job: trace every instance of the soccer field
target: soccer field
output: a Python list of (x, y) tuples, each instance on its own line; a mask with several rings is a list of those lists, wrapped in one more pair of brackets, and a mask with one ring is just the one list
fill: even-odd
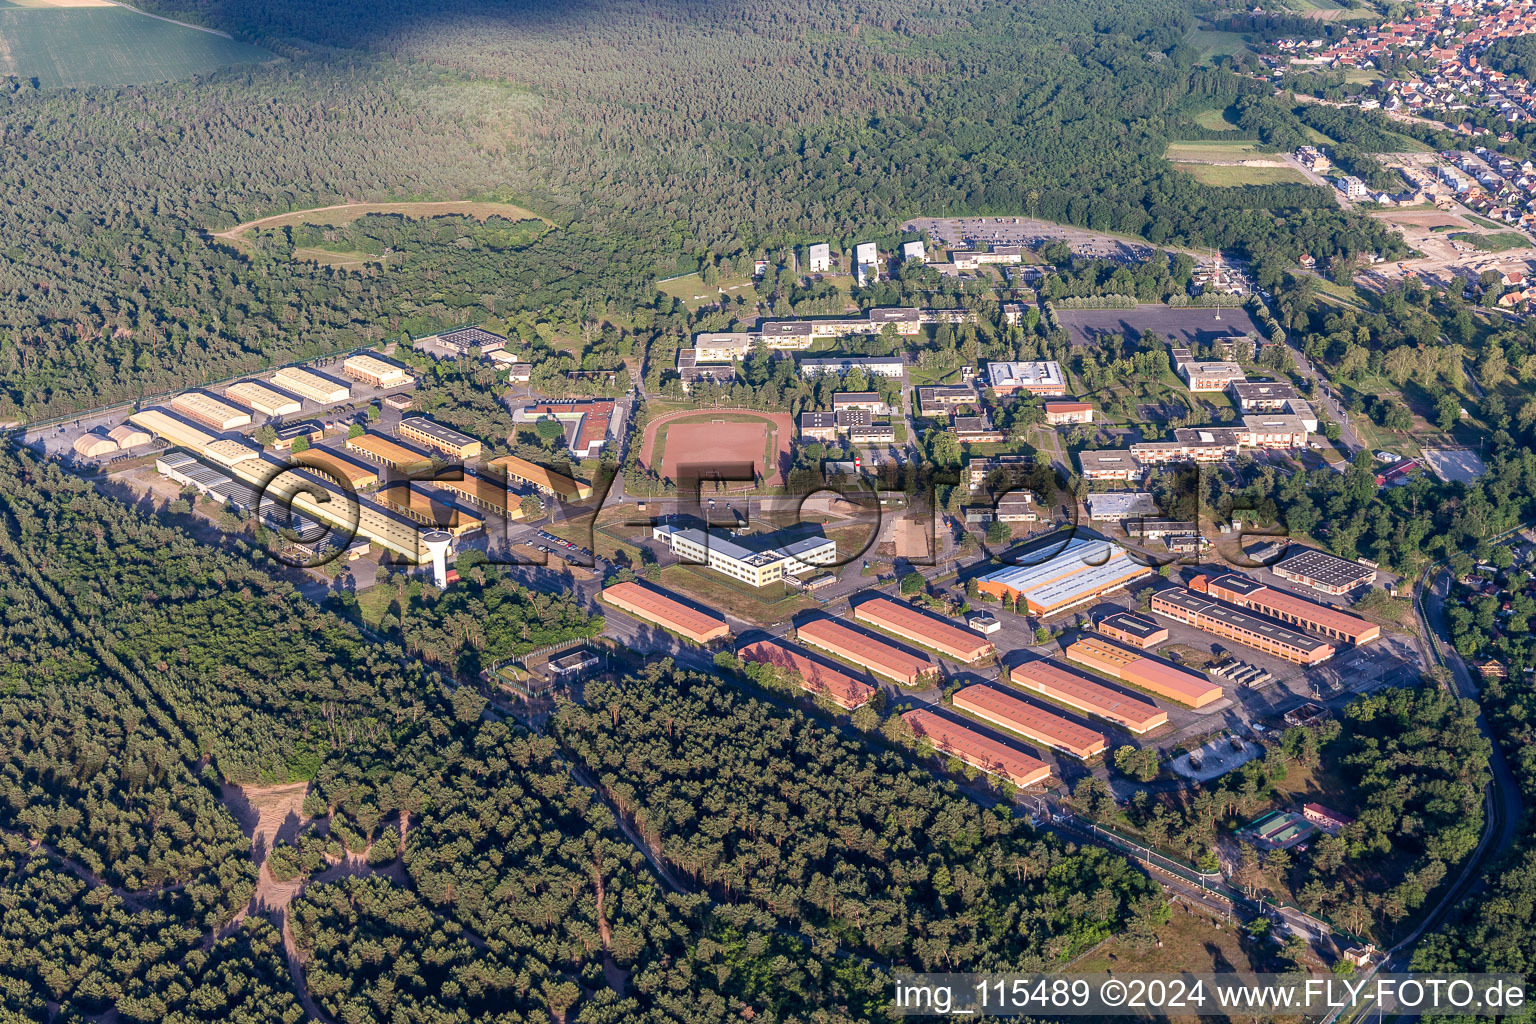
[(42, 88), (124, 85), (186, 78), (235, 64), (259, 62), (274, 57), (265, 49), (119, 7), (23, 7), (0, 2), (0, 74), (36, 79)]

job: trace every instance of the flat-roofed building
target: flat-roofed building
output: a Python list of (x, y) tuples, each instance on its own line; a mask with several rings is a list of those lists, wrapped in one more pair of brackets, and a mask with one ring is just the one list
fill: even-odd
[(385, 388), (398, 386), (409, 381), (411, 376), (401, 367), (371, 354), (356, 354), (344, 360), (342, 368), (346, 375), (373, 386)]
[(1173, 348), (1172, 359), (1176, 373), (1181, 377), (1192, 392), (1209, 392), (1226, 390), (1230, 385), (1247, 381), (1244, 372), (1239, 364), (1226, 361), (1201, 361), (1194, 359), (1188, 348)]
[(171, 414), (163, 408), (153, 407), (129, 415), (130, 423), (174, 445), (182, 446), (199, 453), (216, 437), (187, 420)]
[(1096, 628), (1102, 634), (1115, 640), (1142, 649), (1149, 649), (1169, 639), (1168, 629), (1149, 619), (1129, 612), (1117, 612), (1100, 619)]
[(1037, 464), (1036, 457), (1029, 455), (1002, 455), (969, 459), (965, 469), (967, 486), (970, 492), (975, 493), (987, 489), (994, 491), (1011, 488), (1025, 481)]
[(893, 444), (895, 440), (894, 425), (889, 423), (853, 426), (847, 430), (850, 445), (866, 445)]
[(401, 420), (397, 428), (400, 436), (414, 442), (446, 453), (461, 459), (478, 458), (482, 452), (482, 443), (477, 439), (421, 417), (409, 417)]
[(575, 502), (591, 497), (593, 492), (590, 484), (584, 483), (516, 456), (504, 456), (491, 460), (489, 465), (505, 474), (509, 481), (530, 486), (540, 493), (553, 496), (568, 502)]
[(1307, 446), (1310, 431), (1300, 417), (1287, 414), (1257, 414), (1243, 416), (1241, 433), (1245, 435), (1242, 440), (1244, 446), (1260, 448), (1303, 448)]
[(433, 342), (459, 356), (465, 355), (477, 348), (484, 354), (504, 349), (506, 342), (504, 338), (478, 326), (470, 326), (455, 329), (430, 337), (419, 339), (416, 344), (420, 348), (424, 343)]
[(913, 686), (938, 674), (938, 665), (928, 657), (914, 655), (889, 643), (830, 618), (812, 619), (797, 627), (796, 634), (799, 641), (827, 651), (873, 673), (890, 679), (904, 686)]
[(864, 392), (835, 392), (832, 397), (832, 406), (834, 413), (846, 410), (864, 410), (872, 416), (882, 416), (891, 414), (892, 410), (878, 392), (862, 391)]
[(290, 456), (295, 464), (319, 470), (339, 481), (343, 481), (355, 490), (363, 490), (375, 487), (379, 482), (378, 473), (363, 463), (327, 449), (313, 447)]
[(1164, 539), (1170, 537), (1181, 537), (1198, 534), (1196, 521), (1161, 518), (1137, 518), (1124, 523), (1123, 527), (1127, 535), (1143, 541)]
[(941, 385), (916, 388), (920, 412), (924, 417), (936, 417), (947, 416), (961, 408), (980, 408), (980, 398), (973, 385)]
[(238, 405), (270, 417), (285, 416), (299, 413), (301, 406), (300, 400), (275, 390), (257, 381), (243, 381), (227, 387), (224, 392), (225, 397)]
[(311, 444), (321, 441), (325, 433), (323, 425), (317, 421), (299, 421), (282, 424), (274, 428), (273, 447), (284, 450), (291, 448), (295, 441), (302, 437)]
[(900, 378), (904, 375), (906, 367), (905, 359), (901, 357), (844, 357), (840, 358), (810, 358), (800, 360), (801, 375), (811, 377), (826, 374), (846, 375), (856, 368), (861, 369), (870, 374), (893, 378)]
[(372, 461), (407, 474), (431, 469), (432, 461), (431, 457), (393, 441), (383, 435), (369, 432), (355, 437), (348, 437), (345, 442), (346, 449)]
[(806, 250), (806, 270), (810, 273), (820, 273), (827, 272), (831, 266), (830, 249), (828, 243), (816, 243), (808, 246)]
[(1090, 520), (1097, 523), (1121, 523), (1129, 519), (1161, 515), (1152, 494), (1148, 492), (1113, 492), (1098, 494), (1090, 494), (1086, 499)]
[(1138, 460), (1131, 452), (1122, 450), (1084, 450), (1076, 453), (1082, 478), (1089, 481), (1133, 482), (1140, 480), (1143, 470)]
[(202, 454), (214, 462), (225, 467), (231, 467), (242, 462), (259, 458), (261, 454), (260, 448), (254, 444), (232, 438), (221, 438), (212, 441), (204, 447)]
[(837, 417), (836, 413), (821, 411), (812, 411), (799, 414), (799, 435), (802, 440), (831, 441), (839, 436)]
[(387, 507), (420, 523), (460, 536), (477, 531), (484, 527), (484, 520), (473, 511), (459, 507), (450, 493), (436, 490), (418, 482), (391, 484), (378, 491), (378, 498)]
[(172, 410), (218, 431), (228, 431), (252, 423), (250, 412), (219, 400), (203, 392), (189, 391), (173, 397), (169, 403)]
[(1044, 781), (1050, 777), (1050, 768), (1046, 763), (1016, 750), (977, 731), (956, 724), (929, 711), (919, 709), (904, 713), (902, 717), (918, 739), (931, 745), (940, 753), (951, 756), (985, 773), (999, 777), (1020, 788), (1026, 788)]
[(946, 622), (910, 606), (884, 597), (867, 599), (853, 608), (854, 620), (876, 627), (965, 663), (974, 663), (996, 654), (994, 645), (970, 631)]
[(1103, 753), (1107, 743), (1103, 735), (1061, 716), (1034, 706), (1015, 696), (990, 686), (979, 684), (960, 689), (952, 699), (955, 707), (992, 724), (1016, 733), (1032, 741), (1085, 760)]
[(1011, 684), (1046, 697), (1055, 702), (1110, 722), (1138, 735), (1145, 733), (1168, 723), (1167, 713), (1142, 698), (1117, 690), (1042, 659), (1019, 663), (1008, 670), (1008, 680)]
[(1297, 664), (1308, 665), (1322, 663), (1337, 652), (1333, 644), (1290, 628), (1274, 621), (1181, 587), (1156, 592), (1152, 597), (1151, 611)]
[(702, 332), (694, 336), (694, 344), (692, 349), (683, 349), (679, 352), (691, 352), (694, 364), (732, 362), (743, 358), (750, 352), (754, 338), (752, 334), (736, 332)]
[(133, 425), (124, 423), (114, 427), (106, 432), (106, 436), (117, 444), (121, 449), (126, 450), (148, 444), (152, 439), (150, 433)]
[(836, 542), (824, 536), (732, 538), (716, 532), (707, 534), (701, 529), (682, 529), (664, 523), (653, 528), (653, 538), (666, 544), (683, 561), (708, 567), (754, 587), (762, 587), (836, 561)]
[(1362, 618), (1261, 583), (1245, 575), (1233, 573), (1216, 577), (1202, 576), (1192, 581), (1193, 589), (1208, 593), (1213, 597), (1330, 638), (1362, 645), (1380, 637), (1380, 627)]
[[(1124, 548), (1109, 541), (1074, 536), (1057, 550), (1058, 538), (1053, 536), (1034, 548), (1036, 556), (1022, 555), (1025, 563), (1008, 566), (977, 579), (979, 592), (998, 598), (1023, 602), (1029, 613), (1039, 616), (1055, 615), (1093, 600), (1153, 574), (1150, 568), (1132, 559)], [(1031, 557), (1040, 557), (1042, 561), (1031, 561)]]
[(1044, 396), (1066, 395), (1066, 385), (1059, 363), (1055, 361), (1026, 361), (1022, 362), (994, 361), (986, 365), (988, 387), (1001, 396), (1023, 393)]
[(1240, 411), (1246, 413), (1279, 412), (1286, 411), (1292, 402), (1301, 400), (1300, 392), (1289, 382), (1234, 382), (1229, 385), (1229, 390)]
[(600, 594), (604, 602), (636, 617), (654, 623), (695, 643), (702, 645), (725, 638), (729, 633), (729, 627), (723, 618), (685, 603), (668, 593), (634, 582), (623, 582), (605, 588)]
[(1342, 596), (1357, 588), (1374, 582), (1376, 570), (1368, 566), (1334, 556), (1315, 549), (1306, 549), (1274, 565), (1271, 569), (1277, 576), (1334, 596)]
[(1088, 424), (1092, 423), (1094, 410), (1090, 403), (1082, 402), (1047, 402), (1044, 406), (1046, 422), (1051, 425)]
[(1064, 653), (1068, 660), (1157, 695), (1195, 709), (1202, 708), (1221, 699), (1222, 688), (1205, 677), (1091, 636), (1085, 636), (1066, 647)]
[(333, 379), (300, 367), (284, 367), (275, 372), (270, 380), (272, 384), (283, 390), (323, 405), (335, 404), (349, 400), (351, 394), (350, 387)]
[(909, 261), (926, 262), (925, 244), (921, 240), (905, 242), (902, 245), (902, 255), (903, 261)]
[(868, 703), (876, 692), (876, 688), (837, 668), (816, 660), (791, 646), (774, 640), (764, 640), (741, 647), (736, 654), (742, 661), (769, 665), (789, 673), (805, 691), (827, 698), (847, 710), (854, 710)]
[(1022, 263), (1024, 258), (1023, 246), (1003, 245), (977, 249), (950, 249), (949, 254), (950, 258), (957, 270), (975, 270), (984, 265), (1017, 265)]

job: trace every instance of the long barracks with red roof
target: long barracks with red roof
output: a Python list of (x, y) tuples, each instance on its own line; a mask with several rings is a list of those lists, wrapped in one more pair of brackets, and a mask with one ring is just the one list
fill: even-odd
[(876, 688), (838, 669), (814, 660), (792, 647), (773, 640), (764, 640), (742, 646), (737, 653), (739, 658), (744, 661), (774, 666), (797, 677), (802, 688), (814, 694), (826, 697), (845, 709), (854, 710), (868, 703), (875, 693)]
[(872, 625), (966, 663), (974, 663), (995, 653), (993, 643), (968, 630), (958, 627), (891, 599), (881, 597), (867, 600), (856, 606), (853, 613), (855, 620)]
[(1050, 776), (1050, 768), (1045, 762), (1015, 750), (974, 730), (956, 724), (930, 711), (919, 709), (906, 712), (902, 717), (920, 739), (930, 743), (942, 753), (950, 755), (984, 772), (1001, 777), (1022, 788), (1044, 781)]

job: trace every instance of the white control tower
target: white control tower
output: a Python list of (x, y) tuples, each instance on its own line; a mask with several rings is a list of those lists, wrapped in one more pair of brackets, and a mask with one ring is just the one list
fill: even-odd
[(440, 530), (434, 530), (421, 534), (421, 540), (432, 560), (435, 584), (440, 589), (446, 589), (447, 583), (446, 555), (453, 539), (451, 534)]

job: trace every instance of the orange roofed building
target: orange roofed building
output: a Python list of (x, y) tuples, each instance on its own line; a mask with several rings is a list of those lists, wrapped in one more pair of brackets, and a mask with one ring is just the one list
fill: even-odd
[(730, 628), (722, 618), (687, 605), (662, 592), (634, 582), (624, 582), (605, 588), (600, 594), (606, 603), (637, 617), (659, 625), (701, 645), (727, 637)]
[(1046, 763), (1009, 747), (974, 730), (959, 726), (927, 710), (912, 710), (902, 716), (918, 738), (931, 744), (942, 753), (953, 756), (979, 770), (1003, 778), (1019, 787), (1029, 787), (1050, 777), (1050, 768)]
[(1103, 752), (1106, 747), (1105, 738), (1100, 734), (1063, 717), (1036, 707), (1010, 694), (989, 686), (977, 684), (958, 691), (952, 699), (955, 707), (990, 723), (1015, 732), (1033, 741), (1085, 760)]
[(1020, 663), (1010, 669), (1008, 678), (1012, 684), (1040, 694), (1074, 709), (1117, 724), (1135, 734), (1142, 734), (1167, 723), (1168, 717), (1165, 712), (1143, 699), (1118, 691), (1044, 660), (1034, 660)]
[(885, 598), (874, 598), (863, 602), (854, 608), (854, 620), (872, 625), (966, 663), (974, 663), (995, 653), (994, 643), (978, 637), (974, 632), (950, 624), (910, 606)]
[(771, 665), (797, 676), (801, 686), (807, 691), (827, 698), (845, 709), (852, 710), (867, 704), (876, 692), (876, 688), (855, 678), (847, 673), (812, 659), (791, 647), (773, 640), (764, 640), (743, 646), (736, 654), (744, 661)]
[(1198, 709), (1221, 699), (1223, 692), (1220, 686), (1205, 677), (1123, 648), (1096, 637), (1084, 637), (1065, 648), (1065, 656), (1071, 661), (1192, 708)]
[(938, 667), (931, 659), (913, 655), (893, 645), (853, 629), (835, 619), (814, 619), (796, 628), (798, 640), (832, 653), (870, 671), (906, 686), (917, 685), (923, 678), (937, 674)]

